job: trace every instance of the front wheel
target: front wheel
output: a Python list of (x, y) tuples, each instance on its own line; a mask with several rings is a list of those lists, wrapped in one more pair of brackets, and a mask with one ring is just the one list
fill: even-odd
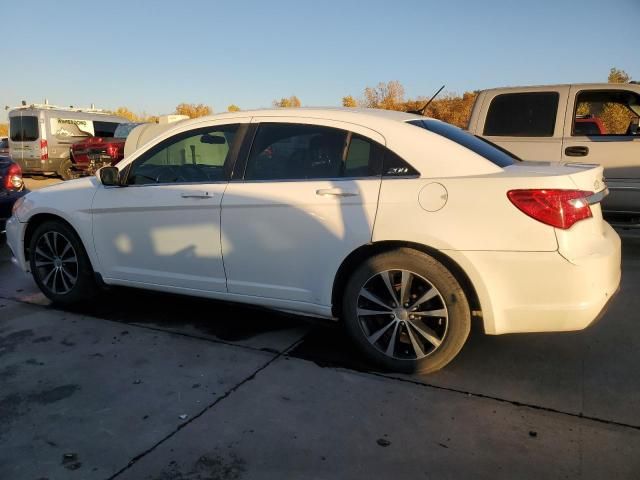
[(94, 297), (97, 292), (97, 286), (93, 270), (84, 248), (76, 233), (66, 224), (60, 221), (53, 220), (45, 222), (37, 227), (31, 238), (29, 246), (31, 272), (36, 283), (43, 293), (55, 303), (66, 305), (81, 303), (89, 300)]
[(399, 249), (369, 258), (355, 271), (348, 282), (343, 303), (343, 318), (347, 331), (360, 350), (374, 363), (384, 369), (409, 373), (429, 373), (440, 369), (450, 362), (459, 352), (467, 339), (470, 329), (470, 308), (463, 289), (447, 268), (431, 256), (409, 249)]

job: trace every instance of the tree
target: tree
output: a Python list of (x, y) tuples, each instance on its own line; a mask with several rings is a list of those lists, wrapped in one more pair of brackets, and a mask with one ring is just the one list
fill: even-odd
[(377, 108), (393, 110), (401, 110), (404, 96), (404, 88), (399, 81), (395, 80), (386, 83), (381, 82), (375, 87), (366, 87), (364, 93), (364, 106), (371, 108)]
[(195, 118), (204, 116), (212, 114), (212, 110), (209, 106), (202, 104), (195, 104), (181, 103), (176, 107), (175, 112), (176, 114), (189, 116), (187, 117), (191, 118)]
[(342, 98), (342, 103), (343, 107), (345, 107), (352, 108), (357, 107), (357, 103), (356, 99), (353, 96), (349, 95)]
[(8, 124), (4, 123), (1, 123), (0, 126), (0, 136), (8, 136)]
[(127, 119), (131, 122), (135, 122), (139, 121), (139, 117), (134, 113), (131, 111), (126, 107), (121, 106), (121, 107), (116, 108), (118, 109), (113, 113), (116, 115)]
[[(622, 134), (626, 133), (628, 126), (634, 116), (632, 112), (627, 107), (620, 103), (609, 102), (604, 104), (599, 116), (604, 124), (607, 133), (612, 134)], [(629, 75), (625, 71), (615, 68), (611, 68), (608, 77), (608, 83), (627, 83), (631, 80)]]
[(228, 106), (227, 109), (230, 112), (236, 112), (242, 110), (237, 105), (233, 104), (232, 104)]
[(284, 97), (279, 100), (273, 100), (273, 106), (277, 108), (296, 108), (301, 106), (301, 103), (297, 96), (293, 95), (288, 98)]
[(608, 83), (629, 83), (631, 79), (629, 75), (623, 70), (620, 70), (614, 67), (610, 69), (608, 77)]

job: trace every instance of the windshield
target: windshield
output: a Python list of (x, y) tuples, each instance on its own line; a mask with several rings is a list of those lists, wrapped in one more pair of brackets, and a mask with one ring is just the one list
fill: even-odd
[(500, 167), (506, 167), (512, 165), (520, 159), (506, 150), (480, 137), (477, 137), (457, 127), (440, 121), (429, 119), (423, 120), (413, 120), (408, 123), (425, 129), (442, 136), (480, 155)]

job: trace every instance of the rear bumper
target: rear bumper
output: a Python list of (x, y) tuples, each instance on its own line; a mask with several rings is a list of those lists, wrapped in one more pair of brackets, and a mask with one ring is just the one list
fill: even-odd
[(37, 159), (31, 160), (19, 160), (18, 162), (22, 169), (24, 174), (35, 173), (56, 173), (58, 170), (63, 159), (59, 158), (51, 158), (43, 162)]
[(606, 249), (601, 245), (597, 252), (574, 259), (570, 262), (557, 252), (456, 252), (461, 255), (452, 255), (468, 272), (479, 296), (483, 315), (485, 332), (489, 334), (571, 331), (584, 329), (600, 317), (619, 288), (621, 276), (621, 242), (617, 234), (607, 225)]

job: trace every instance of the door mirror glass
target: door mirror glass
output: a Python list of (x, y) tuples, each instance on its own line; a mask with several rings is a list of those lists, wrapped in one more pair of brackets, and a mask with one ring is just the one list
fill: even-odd
[(103, 185), (108, 186), (119, 186), (119, 171), (117, 167), (111, 166), (106, 166), (101, 168), (100, 168), (96, 174)]

